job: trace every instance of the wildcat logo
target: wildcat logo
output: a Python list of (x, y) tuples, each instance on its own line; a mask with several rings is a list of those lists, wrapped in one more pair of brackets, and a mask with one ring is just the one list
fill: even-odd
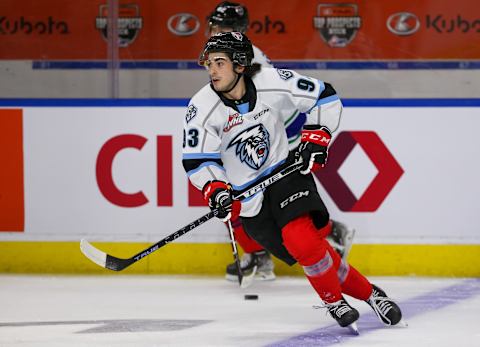
[(303, 197), (308, 197), (309, 193), (309, 192), (307, 189), (306, 191), (294, 193), (289, 197), (280, 203), (280, 208), (282, 209), (292, 202)]
[(283, 80), (287, 80), (293, 77), (293, 73), (289, 70), (281, 69), (276, 69), (279, 75)]
[(228, 132), (229, 130), (235, 126), (243, 123), (243, 116), (238, 113), (236, 113), (232, 115), (229, 115), (229, 118), (223, 129), (224, 132)]
[(265, 163), (268, 157), (270, 148), (269, 134), (266, 128), (261, 123), (245, 130), (239, 134), (231, 141), (227, 147), (227, 151), (231, 147), (235, 146), (235, 153), (239, 158), (241, 162), (246, 164), (251, 168), (257, 170)]
[(188, 106), (186, 115), (185, 119), (186, 123), (189, 123), (197, 114), (197, 107), (192, 104), (189, 106)]

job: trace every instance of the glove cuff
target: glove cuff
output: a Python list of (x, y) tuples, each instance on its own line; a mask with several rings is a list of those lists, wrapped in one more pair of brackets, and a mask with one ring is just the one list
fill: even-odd
[(304, 130), (302, 130), (301, 142), (308, 142), (317, 144), (326, 148), (329, 144), (332, 136), (330, 131), (327, 127), (321, 126), (323, 127), (317, 126), (305, 126)]

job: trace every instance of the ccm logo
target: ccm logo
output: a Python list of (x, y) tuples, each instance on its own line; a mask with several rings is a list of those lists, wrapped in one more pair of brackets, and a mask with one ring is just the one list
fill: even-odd
[(282, 209), (292, 202), (298, 199), (303, 197), (307, 197), (309, 195), (309, 191), (307, 190), (308, 191), (298, 192), (292, 195), (285, 200), (280, 203), (280, 208)]
[(302, 142), (311, 142), (322, 145), (327, 146), (329, 145), (330, 139), (324, 132), (314, 133), (310, 132), (308, 133), (303, 133), (302, 136)]

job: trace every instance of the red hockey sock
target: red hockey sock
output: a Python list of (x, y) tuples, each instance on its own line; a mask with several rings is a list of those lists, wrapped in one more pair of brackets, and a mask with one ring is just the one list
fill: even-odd
[(333, 221), (329, 220), (328, 224), (322, 228), (318, 229), (318, 231), (321, 237), (324, 238), (328, 236), (331, 233), (332, 229), (332, 222)]
[(339, 281), (341, 285), (342, 293), (349, 295), (360, 300), (367, 300), (370, 296), (372, 292), (372, 288), (371, 284), (365, 276), (364, 276), (353, 267), (346, 262), (342, 260), (338, 253), (330, 245), (329, 252), (331, 257), (332, 257), (337, 276)]
[(243, 250), (247, 253), (252, 253), (264, 250), (264, 248), (246, 233), (239, 218), (234, 221), (232, 221), (232, 227), (233, 227), (236, 240)]
[(291, 255), (303, 266), (306, 276), (315, 290), (323, 301), (331, 303), (340, 300), (342, 296), (340, 283), (338, 279), (333, 259), (329, 251), (330, 245), (323, 238), (315, 227), (309, 215), (304, 215), (295, 219), (286, 225), (282, 230), (282, 235), (285, 246)]
[(370, 296), (372, 292), (372, 286), (368, 279), (359, 272), (353, 267), (350, 264), (348, 271), (348, 273), (344, 281), (341, 286), (342, 288), (342, 292), (357, 299), (362, 300), (367, 300)]

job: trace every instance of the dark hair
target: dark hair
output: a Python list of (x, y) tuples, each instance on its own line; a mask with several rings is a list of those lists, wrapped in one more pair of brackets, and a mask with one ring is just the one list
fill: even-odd
[(261, 70), (261, 64), (257, 63), (254, 63), (249, 66), (246, 66), (245, 68), (244, 75), (249, 76), (247, 77), (251, 78), (257, 73)]
[(203, 65), (208, 58), (209, 53), (216, 52), (224, 52), (229, 54), (233, 63), (236, 63), (242, 66), (250, 66), (254, 56), (252, 45), (247, 36), (239, 32), (226, 32), (217, 34), (209, 38), (205, 45), (204, 49), (199, 58), (199, 65)]

